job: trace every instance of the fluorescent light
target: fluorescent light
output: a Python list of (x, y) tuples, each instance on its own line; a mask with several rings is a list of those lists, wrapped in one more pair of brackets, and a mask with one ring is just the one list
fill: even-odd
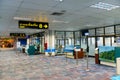
[(87, 24), (83, 26), (89, 27), (92, 26), (96, 26), (92, 24)]
[(33, 20), (31, 18), (19, 17), (13, 17), (14, 20)]
[(54, 23), (70, 23), (68, 21), (64, 21), (56, 20), (51, 21)]
[(64, 0), (59, 0), (61, 2)]
[(62, 0), (56, 0), (54, 1), (63, 2), (63, 0)]
[(115, 9), (120, 7), (120, 6), (118, 6), (106, 3), (100, 2), (97, 4), (91, 5), (90, 7), (102, 9), (109, 10)]

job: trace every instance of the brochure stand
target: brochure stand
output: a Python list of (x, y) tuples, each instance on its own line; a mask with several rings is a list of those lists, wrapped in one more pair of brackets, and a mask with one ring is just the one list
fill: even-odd
[(75, 52), (76, 56), (76, 63), (78, 66), (78, 51), (80, 51), (80, 49), (75, 49), (76, 54)]

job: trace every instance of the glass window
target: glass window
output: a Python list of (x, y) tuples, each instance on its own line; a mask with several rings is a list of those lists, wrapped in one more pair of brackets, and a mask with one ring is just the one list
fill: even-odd
[(95, 29), (90, 29), (89, 32), (89, 36), (95, 36)]
[(110, 27), (105, 27), (105, 35), (113, 35), (114, 33), (114, 26)]
[(55, 42), (56, 49), (58, 49), (58, 50), (62, 48), (60, 47), (64, 47), (64, 37), (65, 39), (64, 32), (63, 31), (59, 31), (55, 33), (55, 36), (56, 40), (55, 39), (56, 44)]
[(74, 45), (74, 41), (73, 32), (66, 32), (66, 39), (68, 40), (68, 44), (66, 42), (66, 45), (70, 45)]
[(110, 37), (105, 37), (105, 46), (111, 46), (111, 41)]
[(119, 25), (117, 26), (116, 27), (116, 34), (120, 34), (120, 25)]
[(56, 32), (55, 37), (58, 39), (64, 39), (65, 35), (64, 37), (64, 32)]
[(76, 31), (75, 34), (75, 45), (80, 45), (80, 31)]
[(96, 34), (97, 36), (102, 35), (104, 35), (104, 28), (97, 28), (96, 30)]
[(87, 43), (86, 36), (82, 36), (81, 39), (81, 48), (86, 49), (87, 49)]
[(89, 48), (88, 46), (89, 50), (89, 55), (94, 56), (96, 55), (94, 55), (95, 45), (95, 37), (89, 37), (88, 40), (88, 44)]
[(98, 46), (103, 46), (103, 37), (97, 37), (97, 42)]

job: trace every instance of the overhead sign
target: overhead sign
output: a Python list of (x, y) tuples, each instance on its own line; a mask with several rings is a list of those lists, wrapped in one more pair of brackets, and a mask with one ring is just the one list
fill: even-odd
[(44, 36), (44, 32), (38, 32), (40, 33), (35, 33), (30, 35), (30, 37), (40, 37)]
[(24, 33), (10, 33), (10, 36), (17, 37), (26, 37), (26, 34)]
[(40, 22), (28, 21), (19, 21), (18, 25), (20, 29), (30, 28), (31, 29), (48, 29), (49, 25), (48, 22)]

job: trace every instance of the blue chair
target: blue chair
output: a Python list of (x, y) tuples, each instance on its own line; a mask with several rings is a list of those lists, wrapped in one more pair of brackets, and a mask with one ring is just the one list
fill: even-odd
[(120, 75), (116, 76), (114, 76), (110, 79), (113, 80), (120, 80)]

